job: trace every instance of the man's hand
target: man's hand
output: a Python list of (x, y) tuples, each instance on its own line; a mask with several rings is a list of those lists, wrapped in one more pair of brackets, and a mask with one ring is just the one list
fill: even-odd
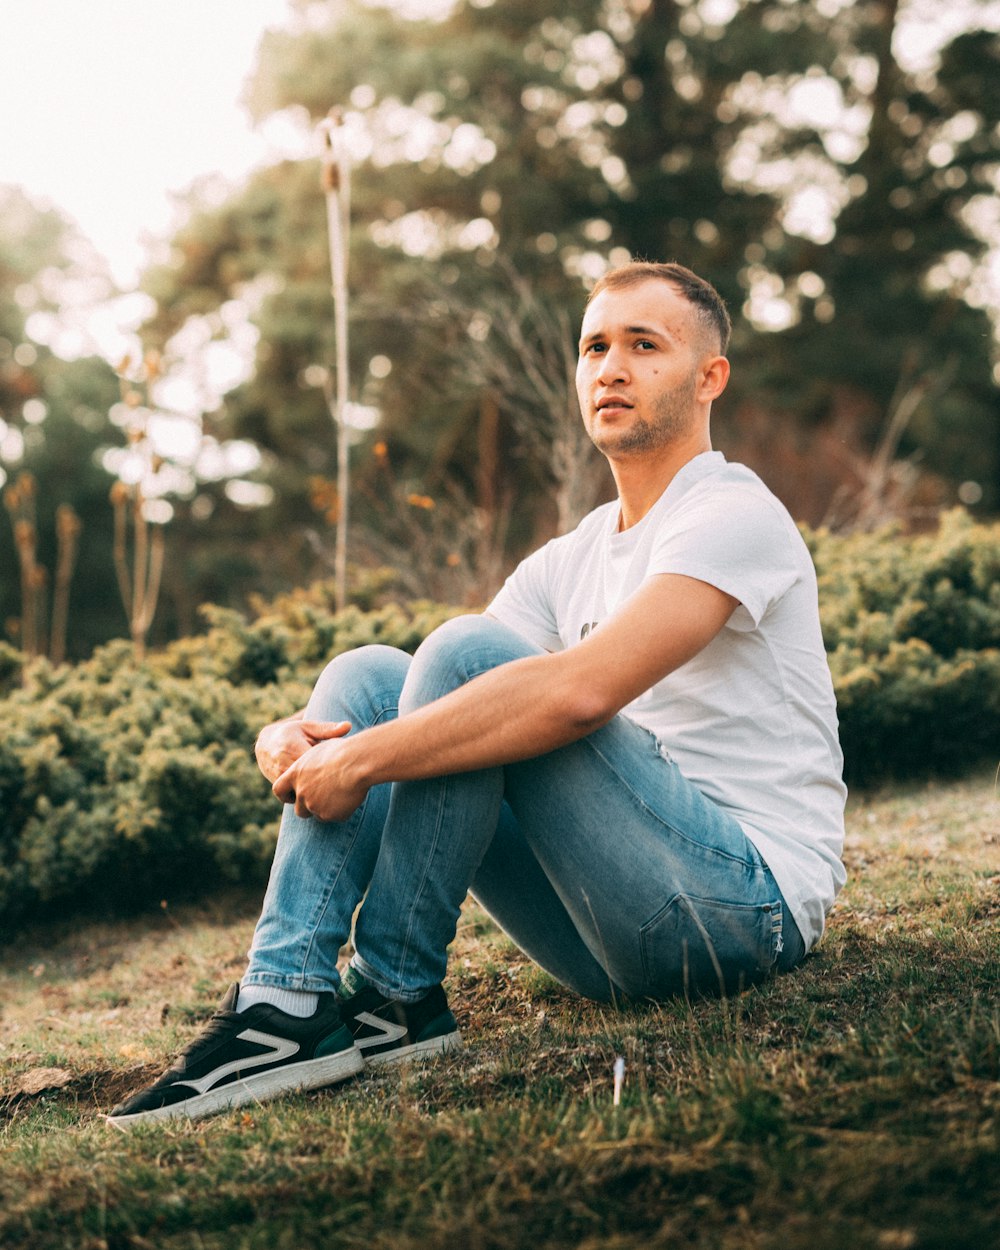
[(305, 753), (322, 741), (343, 736), (350, 730), (350, 722), (316, 722), (294, 717), (269, 724), (259, 734), (255, 747), (255, 757), (261, 772), (273, 784), (284, 773)]
[[(339, 821), (348, 818), (364, 800), (368, 789), (367, 784), (358, 780), (356, 772), (348, 767), (355, 738), (348, 744), (328, 734), (328, 740), (320, 742), (301, 755), (274, 783), (272, 790), (276, 797), (284, 803), (294, 803), (295, 813), (302, 817), (312, 816), (324, 821)], [(343, 733), (350, 726), (343, 725)]]

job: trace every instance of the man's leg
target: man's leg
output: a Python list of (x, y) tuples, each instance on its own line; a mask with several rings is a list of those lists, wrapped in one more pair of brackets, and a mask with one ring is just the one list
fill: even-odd
[[(460, 908), (477, 868), (496, 830), (502, 801), (503, 771), (497, 767), (439, 778), (394, 784), (380, 848), (369, 890), (356, 922), (354, 967), (386, 998), (415, 1003), (444, 979), (447, 947), (453, 938)], [(538, 650), (485, 617), (460, 617), (442, 625), (417, 649), (399, 700), (401, 714), (434, 701), (494, 667)]]
[[(285, 807), (266, 895), (251, 947), (242, 986), (272, 986), (291, 990), (334, 991), (340, 983), (336, 967), (339, 950), (349, 938), (352, 916), (371, 879), (389, 806), (390, 785), (372, 787), (361, 806), (344, 822), (330, 824), (296, 815), (291, 804)], [(410, 657), (399, 650), (371, 645), (335, 658), (325, 669), (313, 691), (306, 709), (306, 719), (331, 722), (350, 720), (353, 732), (395, 719)]]
[[(774, 878), (737, 822), (687, 781), (674, 763), (664, 758), (653, 735), (620, 715), (592, 735), (542, 757), (507, 766), (504, 791), (522, 842), (532, 853), (590, 954), (605, 971), (605, 987), (614, 984), (630, 996), (660, 999), (679, 994), (732, 993), (797, 964), (805, 954), (802, 940)], [(537, 924), (505, 889), (502, 870), (477, 876), (472, 889), (516, 941), (527, 919), (528, 952), (560, 979), (573, 984), (538, 941)], [(592, 997), (607, 998), (609, 988)]]
[[(533, 760), (467, 774), (395, 785), (370, 891), (357, 921), (355, 966), (386, 998), (415, 1002), (441, 981), (461, 902), (470, 886), (516, 941), (557, 976), (594, 997), (608, 998), (614, 985), (633, 995), (661, 997), (676, 993), (733, 991), (801, 959), (802, 943), (770, 873), (736, 821), (710, 802), (660, 752), (653, 736), (621, 715), (590, 737)], [(456, 619), (438, 631), (418, 650), (401, 695), (400, 711), (428, 703), (493, 667), (538, 651), (497, 621), (477, 617)], [(517, 834), (500, 822), (504, 796), (516, 820)]]
[[(365, 1061), (337, 1001), (337, 954), (348, 935), (353, 912), (371, 876), (388, 804), (388, 786), (373, 788), (363, 805), (344, 823), (300, 819), (286, 806), (263, 912), (256, 930), (245, 985), (232, 987), (206, 1029), (155, 1083), (114, 1108), (107, 1119), (120, 1128), (155, 1119), (208, 1114), (296, 1089), (317, 1088), (359, 1073)], [(351, 721), (356, 731), (394, 717), (410, 657), (386, 647), (369, 647), (338, 657), (323, 671), (305, 712), (313, 720)]]
[(602, 962), (592, 953), (578, 930), (570, 913), (524, 837), (508, 804), (504, 802), (496, 832), (480, 864), (471, 886), (472, 895), (527, 955), (560, 982), (582, 996), (596, 1001), (609, 1002), (623, 996), (621, 988), (616, 986)]

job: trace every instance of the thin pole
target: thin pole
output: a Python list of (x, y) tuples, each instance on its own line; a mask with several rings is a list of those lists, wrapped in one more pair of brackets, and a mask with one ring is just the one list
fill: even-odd
[(337, 429), (338, 470), (337, 477), (338, 506), (335, 557), (335, 598), (338, 611), (346, 606), (346, 574), (349, 495), (349, 444), (346, 411), (348, 400), (348, 311), (347, 280), (350, 213), (350, 165), (342, 130), (343, 119), (340, 110), (333, 109), (322, 125), (325, 140), (322, 176), (322, 185), (325, 192), (334, 310), (335, 350), (335, 388), (326, 385), (327, 402)]

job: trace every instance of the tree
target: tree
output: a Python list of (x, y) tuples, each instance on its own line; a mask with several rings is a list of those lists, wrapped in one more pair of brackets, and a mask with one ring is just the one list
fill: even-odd
[[(833, 220), (807, 232), (786, 229), (747, 267), (751, 285), (776, 279), (775, 292), (786, 305), (790, 324), (783, 332), (759, 337), (763, 363), (754, 380), (760, 394), (794, 417), (799, 434), (843, 461), (846, 469), (864, 475), (879, 437), (923, 457), (923, 465), (940, 480), (977, 479), (987, 508), (1000, 506), (1000, 441), (994, 329), (975, 285), (987, 244), (975, 221), (985, 197), (994, 197), (997, 180), (1000, 44), (995, 34), (970, 29), (942, 48), (936, 65), (906, 68), (897, 57), (903, 7), (894, 0), (869, 0), (838, 13), (844, 47), (831, 69), (845, 105), (811, 128), (807, 157), (814, 176), (842, 206)], [(800, 477), (811, 467), (793, 456), (788, 459), (788, 478)], [(786, 91), (825, 83), (815, 75), (786, 82)], [(781, 152), (761, 144), (761, 159), (782, 160)], [(936, 505), (949, 489), (941, 486), (927, 500)], [(855, 134), (845, 132), (844, 118), (854, 115)], [(824, 516), (819, 508), (805, 513), (814, 523)], [(794, 497), (794, 481), (783, 483)], [(876, 508), (870, 519), (886, 519)]]
[[(985, 247), (974, 222), (978, 200), (994, 182), (997, 150), (996, 37), (972, 30), (944, 47), (937, 67), (910, 69), (899, 60), (895, 1), (782, 3), (778, 0), (580, 0), (558, 6), (526, 0), (459, 0), (442, 19), (415, 21), (359, 0), (299, 0), (289, 29), (266, 36), (248, 98), (258, 120), (286, 110), (309, 128), (335, 104), (346, 108), (357, 142), (352, 251), (352, 375), (363, 379), (354, 398), (382, 410), (379, 439), (400, 476), (429, 497), (455, 483), (475, 504), (507, 498), (514, 550), (535, 541), (551, 517), (552, 469), (525, 440), (524, 396), (509, 400), (460, 361), (483, 336), (505, 350), (490, 313), (518, 302), (503, 274), (513, 271), (575, 322), (587, 285), (608, 263), (632, 254), (679, 259), (715, 280), (737, 313), (733, 388), (718, 413), (718, 442), (745, 455), (806, 519), (817, 521), (873, 453), (887, 417), (903, 398), (914, 411), (903, 450), (920, 446), (940, 479), (979, 478), (990, 507), (1000, 500), (987, 314), (973, 303), (971, 278)], [(168, 264), (148, 276), (159, 310), (149, 328), (166, 343), (190, 315), (212, 315), (228, 301), (244, 299), (261, 333), (254, 377), (226, 399), (223, 422), (272, 451), (284, 527), (300, 527), (312, 521), (307, 480), (332, 478), (333, 438), (315, 371), (332, 360), (332, 326), (317, 170), (307, 162), (262, 170), (220, 207), (194, 204)], [(377, 473), (361, 444), (355, 472)], [(481, 455), (498, 446), (487, 483)], [(539, 429), (550, 396), (538, 399)]]
[[(46, 650), (59, 561), (59, 528), (82, 526), (72, 580), (61, 589), (69, 594), (68, 653), (79, 656), (121, 628), (111, 561), (111, 520), (108, 492), (113, 479), (95, 459), (96, 452), (118, 436), (106, 417), (117, 390), (113, 370), (94, 357), (66, 362), (27, 335), (28, 317), (54, 315), (59, 306), (62, 281), (86, 268), (101, 292), (107, 290), (93, 260), (69, 223), (56, 211), (40, 207), (18, 189), (0, 187), (0, 483), (9, 497), (20, 474), (27, 474), (37, 564), (39, 612), (34, 631), (36, 646)], [(6, 512), (0, 515), (0, 632), (22, 642), (26, 604), (14, 531)]]

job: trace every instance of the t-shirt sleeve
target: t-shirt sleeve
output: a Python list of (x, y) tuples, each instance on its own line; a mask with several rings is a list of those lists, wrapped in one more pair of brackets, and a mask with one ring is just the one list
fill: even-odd
[(549, 561), (551, 544), (541, 548), (520, 563), (488, 606), (486, 611), (529, 641), (548, 651), (563, 650), (554, 608)]
[(722, 491), (699, 494), (685, 500), (657, 537), (650, 554), (647, 575), (665, 573), (680, 574), (701, 580), (738, 599), (743, 609), (738, 609), (730, 622), (737, 628), (756, 628), (770, 606), (782, 597), (802, 574), (801, 539), (791, 520), (771, 501), (747, 489), (732, 487)]

